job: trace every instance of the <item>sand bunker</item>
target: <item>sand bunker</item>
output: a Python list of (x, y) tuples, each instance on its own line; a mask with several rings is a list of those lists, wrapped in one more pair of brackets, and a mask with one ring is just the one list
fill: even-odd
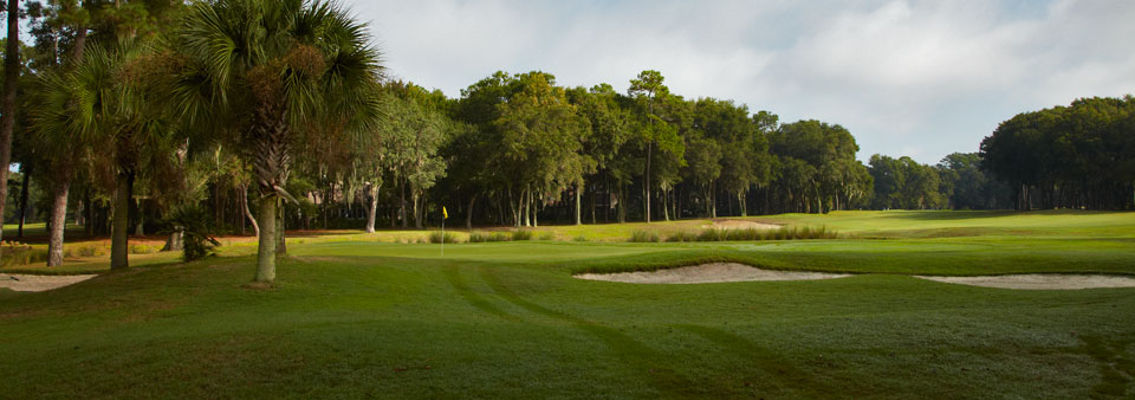
[(17, 291), (23, 291), (36, 292), (50, 290), (70, 285), (90, 279), (98, 275), (66, 275), (58, 276), (15, 274), (0, 274), (0, 288), (5, 288)]
[(726, 230), (739, 229), (775, 230), (782, 228), (782, 226), (773, 224), (742, 220), (721, 219), (717, 220), (714, 220), (712, 225), (707, 226), (716, 229)]
[(747, 281), (780, 281), (830, 279), (851, 276), (847, 274), (819, 273), (815, 272), (797, 272), (765, 270), (737, 263), (714, 263), (707, 264), (646, 272), (635, 272), (600, 274), (581, 274), (574, 277), (581, 279), (646, 284), (686, 284)]
[(987, 287), (1011, 289), (1034, 290), (1071, 290), (1101, 288), (1118, 288), (1135, 287), (1135, 278), (1120, 276), (1098, 275), (1039, 274), (1021, 274), (1018, 275), (984, 276), (962, 277), (918, 276), (918, 278), (942, 282)]

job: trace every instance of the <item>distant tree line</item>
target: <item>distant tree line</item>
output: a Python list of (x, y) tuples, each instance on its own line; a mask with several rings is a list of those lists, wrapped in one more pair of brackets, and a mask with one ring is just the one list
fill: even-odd
[(0, 210), (7, 221), (46, 221), (50, 230), (49, 265), (62, 263), (63, 228), (69, 220), (80, 224), (88, 235), (112, 235), (112, 268), (127, 267), (129, 234), (164, 234), (173, 250), (201, 230), (259, 235), (258, 281), (272, 281), (276, 251), (284, 252), (283, 228), (423, 228), (438, 224), (442, 205), (463, 225), (537, 226), (542, 223), (599, 223), (783, 213), (821, 213), (850, 209), (1133, 208), (1135, 116), (1132, 99), (1081, 99), (1068, 106), (1021, 114), (1003, 123), (981, 146), (981, 153), (951, 154), (932, 167), (905, 157), (872, 156), (864, 166), (853, 134), (838, 124), (813, 120), (782, 123), (776, 114), (717, 98), (687, 98), (670, 92), (660, 71), (646, 70), (631, 79), (625, 93), (605, 83), (587, 87), (560, 87), (553, 75), (538, 71), (515, 74), (497, 72), (470, 85), (456, 99), (411, 83), (388, 79), (364, 26), (335, 4), (302, 0), (229, 0), (170, 2), (118, 0), (26, 2), (22, 13), (9, 13), (10, 22), (26, 18), (35, 43), (20, 46), (17, 30), (6, 45), (5, 98), (0, 134), (0, 162), (6, 153), (3, 132), (13, 130), (12, 161), (20, 166), (8, 190), (0, 186)]
[(1010, 186), (1015, 208), (1023, 210), (1060, 207), (1097, 209), (1132, 209), (1135, 203), (1135, 99), (1129, 95), (1123, 98), (1089, 98), (1077, 100), (1070, 105), (1019, 114), (1000, 124), (994, 132), (981, 143), (982, 166)]

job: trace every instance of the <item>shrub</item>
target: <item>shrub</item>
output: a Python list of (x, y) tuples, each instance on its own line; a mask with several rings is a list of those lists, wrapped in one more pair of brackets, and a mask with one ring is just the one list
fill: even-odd
[(47, 248), (35, 248), (29, 245), (4, 245), (2, 251), (2, 256), (0, 256), (0, 265), (7, 267), (47, 261), (48, 256)]
[(540, 240), (548, 241), (555, 240), (556, 236), (554, 232), (544, 232), (540, 234), (539, 239)]
[(214, 237), (211, 223), (212, 218), (209, 212), (201, 206), (182, 207), (174, 213), (169, 223), (171, 230), (182, 232), (183, 250), (182, 259), (186, 262), (198, 260), (215, 255), (215, 248), (221, 244)]
[(468, 241), (471, 243), (475, 243), (488, 242), (490, 238), (490, 235), (483, 232), (470, 232)]
[(523, 241), (532, 240), (533, 235), (532, 231), (526, 230), (517, 230), (512, 232), (512, 237), (510, 238), (514, 241)]
[(698, 240), (698, 235), (690, 232), (680, 231), (666, 239), (667, 242), (694, 242)]
[(573, 241), (580, 242), (587, 242), (588, 240), (588, 238), (584, 235), (580, 235), (573, 238)]
[(432, 231), (429, 236), (429, 242), (434, 244), (443, 243), (457, 243), (455, 234), (449, 233), (444, 233), (444, 235), (439, 231)]
[[(825, 226), (817, 227), (805, 227), (782, 227), (774, 230), (752, 229), (734, 229), (730, 230), (716, 229), (706, 229), (695, 235), (689, 232), (678, 232), (668, 238), (667, 242), (718, 241), (751, 241), (774, 240), (798, 240), (821, 239), (834, 239), (839, 237), (837, 232), (827, 230)], [(644, 240), (635, 240), (632, 237), (632, 241), (646, 241)]]
[(512, 240), (512, 234), (503, 232), (494, 232), (490, 233), (486, 232), (471, 232), (469, 238), (469, 242), (500, 242)]
[(726, 236), (727, 234), (725, 230), (713, 229), (704, 229), (701, 233), (697, 235), (697, 241), (722, 241), (726, 240)]
[(154, 247), (148, 245), (138, 244), (132, 244), (129, 248), (129, 254), (146, 254), (153, 253), (157, 251)]
[(99, 250), (99, 248), (94, 246), (84, 246), (78, 248), (77, 252), (80, 257), (91, 257), (98, 256), (102, 254)]
[(657, 232), (651, 231), (643, 231), (639, 230), (632, 233), (632, 237), (630, 239), (631, 242), (659, 242), (660, 238)]

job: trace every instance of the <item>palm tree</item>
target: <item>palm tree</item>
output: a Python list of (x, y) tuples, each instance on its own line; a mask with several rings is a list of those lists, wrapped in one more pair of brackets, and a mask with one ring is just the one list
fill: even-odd
[(299, 0), (218, 0), (195, 3), (188, 12), (173, 48), (182, 54), (183, 68), (172, 91), (174, 103), (184, 118), (200, 125), (222, 122), (229, 125), (224, 131), (240, 133), (229, 138), (250, 162), (260, 195), (259, 213), (260, 233), (256, 281), (269, 283), (275, 280), (277, 210), (280, 199), (294, 199), (285, 191), (292, 155), (291, 146), (307, 129), (320, 121), (347, 120), (363, 125), (373, 123), (377, 108), (374, 88), (381, 72), (377, 50), (371, 46), (364, 25), (350, 18), (344, 9), (330, 2)]
[(63, 237), (69, 189), (86, 150), (84, 143), (90, 143), (104, 126), (99, 123), (106, 120), (115, 101), (110, 99), (115, 89), (114, 75), (115, 59), (111, 54), (100, 48), (89, 50), (84, 59), (77, 61), (72, 68), (61, 68), (45, 71), (36, 79), (30, 115), (32, 130), (32, 144), (43, 159), (39, 161), (53, 196), (50, 223), (48, 267), (63, 264)]

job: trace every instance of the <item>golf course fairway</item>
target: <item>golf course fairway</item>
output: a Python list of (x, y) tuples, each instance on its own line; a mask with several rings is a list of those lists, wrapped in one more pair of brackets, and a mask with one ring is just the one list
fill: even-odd
[[(707, 220), (636, 224), (539, 227), (531, 241), (445, 244), (403, 243), (428, 232), (333, 233), (291, 236), (273, 288), (249, 286), (255, 271), (254, 240), (224, 239), (219, 256), (183, 265), (172, 255), (120, 273), (89, 262), (51, 272), (100, 273), (95, 278), (44, 292), (17, 292), (0, 288), (0, 398), (416, 398), (889, 398), (1034, 398), (1135, 398), (1135, 288), (1060, 290), (1013, 290), (938, 282), (914, 277), (1043, 274), (1135, 276), (1135, 212), (1007, 212), (890, 211), (751, 217), (746, 220), (786, 226), (823, 227), (838, 234), (836, 239), (665, 243), (674, 232), (703, 230)], [(717, 262), (739, 263), (767, 270), (850, 274), (838, 279), (654, 285), (575, 279), (575, 274), (644, 271)], [(628, 243), (633, 231), (657, 231), (662, 242)], [(45, 273), (45, 266), (6, 267), (1, 272)]]

